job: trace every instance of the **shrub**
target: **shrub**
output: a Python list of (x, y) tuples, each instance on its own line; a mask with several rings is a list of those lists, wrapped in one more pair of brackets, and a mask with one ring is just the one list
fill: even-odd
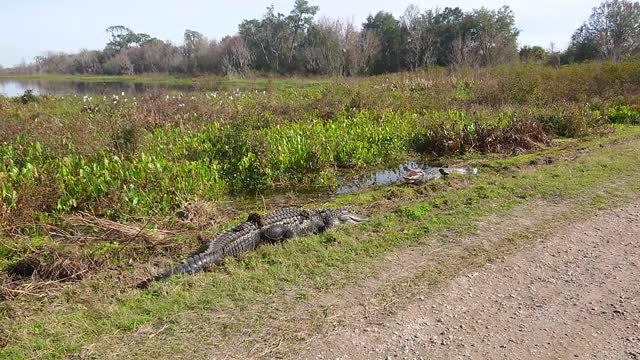
[(616, 105), (608, 110), (606, 116), (609, 122), (616, 124), (627, 124), (640, 125), (640, 112), (632, 109), (628, 106), (622, 105)]
[(554, 107), (545, 109), (536, 115), (537, 119), (551, 129), (554, 134), (565, 137), (580, 137), (604, 130), (606, 122), (598, 112), (590, 110), (587, 106), (564, 103), (566, 104), (555, 105)]
[(38, 98), (37, 97), (37, 96), (33, 94), (33, 90), (31, 89), (29, 89), (25, 91), (24, 94), (19, 97), (20, 103), (23, 103), (21, 104), (25, 105), (32, 102), (36, 102)]

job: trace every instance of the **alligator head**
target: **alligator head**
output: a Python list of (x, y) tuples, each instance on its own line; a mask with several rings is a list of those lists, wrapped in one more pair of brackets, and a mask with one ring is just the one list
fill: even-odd
[(405, 167), (406, 174), (403, 178), (405, 182), (412, 184), (424, 182), (427, 178), (428, 177), (426, 172), (422, 169), (418, 168), (411, 168)]
[(328, 210), (324, 211), (322, 215), (322, 219), (326, 227), (335, 227), (348, 224), (354, 224), (364, 222), (369, 220), (369, 218), (365, 216), (356, 214), (350, 211), (345, 209), (339, 210)]
[(479, 169), (475, 168), (430, 168), (426, 169), (414, 168), (409, 168), (405, 166), (404, 169), (406, 171), (406, 175), (402, 178), (408, 183), (413, 184), (417, 184), (422, 183), (442, 177), (445, 177), (453, 173), (457, 174), (468, 175), (477, 175)]

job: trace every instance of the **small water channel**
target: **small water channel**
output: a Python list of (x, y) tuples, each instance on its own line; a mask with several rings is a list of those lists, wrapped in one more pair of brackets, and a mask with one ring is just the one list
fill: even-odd
[(368, 187), (389, 184), (403, 181), (403, 177), (408, 174), (405, 168), (414, 168), (429, 169), (428, 165), (414, 161), (408, 161), (391, 168), (380, 170), (363, 175), (365, 176), (354, 178), (342, 177), (338, 179), (338, 187), (336, 190), (336, 194), (343, 194), (352, 193)]
[(103, 82), (71, 81), (58, 81), (24, 80), (0, 79), (0, 96), (13, 97), (22, 95), (28, 90), (32, 90), (35, 95), (107, 95), (124, 93), (127, 95), (139, 95), (151, 92), (191, 92), (199, 90), (195, 85), (178, 85), (145, 83), (123, 82)]

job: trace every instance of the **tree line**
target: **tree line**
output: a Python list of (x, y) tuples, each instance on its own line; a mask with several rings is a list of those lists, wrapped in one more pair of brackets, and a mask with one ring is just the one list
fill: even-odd
[(312, 5), (306, 0), (296, 0), (292, 10), (287, 14), (279, 13), (271, 5), (261, 18), (241, 21), (237, 34), (225, 37), (218, 41), (193, 30), (185, 30), (183, 44), (175, 45), (143, 33), (137, 33), (124, 26), (112, 26), (106, 29), (111, 38), (103, 50), (83, 50), (76, 54), (50, 53), (36, 57), (32, 63), (3, 71), (5, 72), (122, 75), (153, 73), (210, 73), (228, 76), (242, 75), (251, 72), (320, 75), (368, 75), (417, 69), (432, 66), (488, 66), (516, 61), (545, 63), (555, 65), (594, 60), (620, 61), (640, 53), (640, 3), (627, 0), (607, 0), (594, 9), (590, 17), (573, 35), (569, 47), (563, 51), (558, 51), (553, 44), (547, 50), (540, 46), (525, 46), (518, 49), (519, 30), (515, 27), (514, 13), (507, 5), (495, 10), (482, 8), (466, 12), (457, 7), (451, 8), (422, 10), (411, 4), (399, 18), (384, 10), (369, 16), (361, 26), (356, 26), (353, 22), (323, 17), (316, 19), (319, 7)]

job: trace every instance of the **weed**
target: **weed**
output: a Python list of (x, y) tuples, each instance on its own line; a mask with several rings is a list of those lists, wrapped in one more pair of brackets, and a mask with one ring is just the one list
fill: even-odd
[(634, 110), (628, 106), (622, 105), (616, 105), (608, 110), (606, 115), (609, 121), (610, 122), (616, 124), (625, 124), (640, 125), (640, 111)]
[(36, 102), (38, 98), (33, 94), (33, 90), (29, 89), (25, 91), (24, 94), (19, 97), (20, 103), (24, 105), (28, 104), (32, 102)]

